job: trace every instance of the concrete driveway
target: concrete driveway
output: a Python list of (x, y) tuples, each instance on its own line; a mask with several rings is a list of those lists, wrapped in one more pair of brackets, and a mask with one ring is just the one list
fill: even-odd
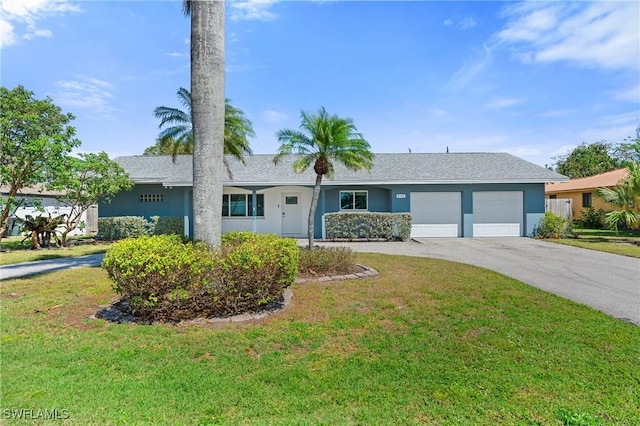
[(92, 266), (95, 267), (100, 265), (104, 257), (104, 253), (78, 257), (60, 258), (16, 264), (0, 266), (0, 280), (16, 278), (37, 274), (57, 271), (58, 270)]
[(628, 257), (557, 244), (526, 238), (430, 238), (407, 242), (370, 243), (318, 243), (325, 246), (338, 245), (348, 246), (355, 251), (393, 254), (435, 258), (475, 265), (496, 271), (551, 293), (592, 307), (620, 319), (640, 325), (640, 260)]

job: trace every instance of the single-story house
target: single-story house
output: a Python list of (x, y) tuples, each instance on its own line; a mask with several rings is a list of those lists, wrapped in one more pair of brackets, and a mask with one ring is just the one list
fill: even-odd
[[(35, 217), (43, 215), (51, 215), (52, 217), (71, 213), (71, 207), (59, 201), (56, 197), (61, 194), (57, 191), (46, 190), (43, 185), (36, 185), (32, 187), (22, 188), (16, 196), (20, 203), (19, 207), (13, 213), (9, 218), (7, 235), (19, 235), (22, 231), (22, 227), (17, 223), (16, 218), (25, 219), (27, 215)], [(92, 235), (97, 233), (98, 205), (93, 205), (81, 215), (80, 221), (85, 223), (82, 229), (77, 228), (69, 234), (70, 236), (81, 235)], [(0, 205), (4, 205), (5, 201), (9, 194), (9, 187), (5, 186), (0, 186)]]
[[(315, 217), (315, 238), (323, 238), (323, 214), (331, 212), (410, 212), (413, 218), (412, 237), (452, 237), (529, 236), (545, 212), (544, 183), (567, 181), (564, 176), (506, 153), (405, 153), (401, 154), (376, 154), (372, 170), (353, 172), (336, 163), (334, 180), (324, 178)], [(246, 157), (246, 166), (231, 157), (226, 157), (230, 170), (223, 183), (222, 231), (243, 230), (302, 238), (306, 236), (307, 220), (315, 177), (312, 167), (301, 175), (292, 170), (293, 156), (286, 158), (277, 166), (273, 164), (273, 155), (254, 155)], [(149, 218), (153, 215), (184, 218), (185, 234), (192, 235), (192, 156), (178, 156), (174, 163), (170, 156), (129, 156), (114, 159), (127, 171), (136, 186), (131, 190), (118, 194), (110, 204), (100, 204), (100, 217), (135, 215)]]
[(606, 202), (602, 199), (594, 196), (593, 193), (596, 188), (603, 187), (613, 188), (617, 186), (621, 180), (628, 176), (628, 169), (623, 168), (583, 178), (573, 179), (567, 182), (549, 182), (545, 184), (545, 198), (550, 199), (570, 199), (572, 207), (572, 216), (574, 220), (580, 219), (583, 211), (586, 208), (591, 207), (597, 210), (601, 209), (605, 211), (610, 211), (616, 208), (610, 204)]

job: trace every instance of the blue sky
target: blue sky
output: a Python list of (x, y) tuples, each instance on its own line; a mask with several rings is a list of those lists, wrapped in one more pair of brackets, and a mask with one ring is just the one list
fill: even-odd
[[(468, 152), (508, 152), (540, 165), (551, 164), (553, 156), (565, 153), (582, 142), (621, 142), (640, 125), (640, 7), (638, 2), (568, 2), (302, 1), (253, 0), (228, 2), (226, 26), (226, 96), (252, 120), (257, 136), (250, 142), (255, 153), (275, 154), (278, 146), (274, 133), (281, 128), (298, 128), (300, 111), (314, 111), (324, 105), (330, 113), (352, 118), (375, 152)], [(20, 83), (40, 98), (50, 96), (56, 104), (77, 117), (73, 123), (82, 142), (81, 152), (107, 151), (112, 157), (139, 154), (155, 142), (159, 122), (152, 114), (156, 105), (179, 106), (175, 91), (181, 86), (189, 88), (189, 21), (182, 14), (180, 1), (138, 1), (0, 0), (1, 85), (12, 88)]]

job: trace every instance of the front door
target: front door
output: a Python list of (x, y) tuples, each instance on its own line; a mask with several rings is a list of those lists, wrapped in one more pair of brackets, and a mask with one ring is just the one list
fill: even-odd
[(302, 223), (301, 212), (300, 193), (282, 193), (282, 235), (298, 235), (302, 234)]

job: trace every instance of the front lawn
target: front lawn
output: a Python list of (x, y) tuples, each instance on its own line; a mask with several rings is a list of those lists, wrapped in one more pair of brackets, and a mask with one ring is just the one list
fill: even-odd
[(67, 418), (57, 424), (95, 424), (265, 424), (413, 424), (632, 425), (640, 420), (640, 327), (616, 320), (592, 309), (546, 293), (499, 274), (475, 267), (431, 259), (358, 253), (358, 261), (381, 272), (377, 278), (294, 285), (292, 305), (260, 322), (215, 327), (113, 324), (87, 318), (116, 297), (102, 268), (85, 268), (2, 282), (0, 297), (2, 360), (1, 366), (3, 419), (22, 410), (55, 410)]
[(640, 258), (640, 230), (626, 230), (617, 232), (609, 230), (579, 229), (574, 229), (573, 231), (577, 238), (558, 239), (547, 239), (547, 241), (583, 248), (600, 251), (632, 257)]
[(74, 257), (106, 252), (112, 243), (101, 242), (91, 243), (78, 243), (72, 247), (66, 248), (52, 247), (39, 250), (32, 250), (28, 240), (23, 244), (24, 237), (9, 237), (2, 239), (2, 251), (0, 255), (0, 265), (12, 264), (68, 257)]

